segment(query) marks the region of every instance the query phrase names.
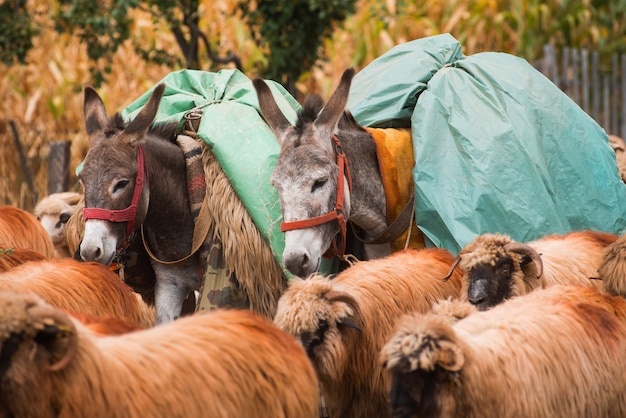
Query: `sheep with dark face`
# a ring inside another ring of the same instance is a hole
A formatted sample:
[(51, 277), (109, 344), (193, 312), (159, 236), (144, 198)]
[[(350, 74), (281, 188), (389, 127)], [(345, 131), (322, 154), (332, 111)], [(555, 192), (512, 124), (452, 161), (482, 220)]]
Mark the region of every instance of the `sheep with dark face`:
[(626, 301), (591, 288), (556, 285), (509, 300), (487, 311), (473, 313), (457, 322), (448, 320), (440, 315), (416, 313), (400, 318), (392, 336), (381, 351), (380, 359), (394, 379), (390, 394), (394, 418), (442, 418), (447, 417), (482, 418), (545, 417), (558, 418), (609, 418), (626, 416), (626, 384), (622, 377), (626, 372)]
[(482, 234), (460, 251), (456, 261), (466, 273), (463, 279), (461, 298), (468, 300), (482, 310), (488, 309), (512, 297), (522, 295), (537, 289), (557, 284), (575, 284), (590, 287), (603, 288), (601, 281), (589, 279), (595, 276), (605, 248), (617, 239), (617, 235), (592, 231), (577, 231), (562, 235), (550, 235), (526, 244), (514, 241), (509, 236), (498, 234)]
[(330, 417), (374, 417), (383, 418), (389, 416), (388, 394), (390, 382), (377, 359), (380, 350), (389, 336), (397, 318), (406, 313), (414, 311), (427, 312), (434, 302), (451, 297), (458, 297), (461, 286), (461, 271), (457, 270), (448, 283), (440, 279), (450, 268), (454, 260), (453, 255), (444, 249), (402, 250), (381, 259), (359, 262), (332, 278), (315, 275), (306, 280), (294, 279), (279, 301), (274, 323), (280, 328), (295, 336), (305, 348), (317, 372)]

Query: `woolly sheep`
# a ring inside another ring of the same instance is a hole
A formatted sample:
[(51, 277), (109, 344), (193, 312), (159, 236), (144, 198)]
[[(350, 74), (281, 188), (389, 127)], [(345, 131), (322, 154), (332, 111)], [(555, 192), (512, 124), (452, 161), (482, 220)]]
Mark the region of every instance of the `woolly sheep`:
[(13, 206), (0, 206), (0, 250), (27, 248), (38, 252), (49, 258), (55, 257), (55, 249), (51, 239), (46, 230), (33, 214)]
[(609, 135), (609, 142), (611, 147), (614, 151), (616, 155), (616, 161), (618, 168), (619, 173), (622, 180), (626, 182), (626, 143), (621, 137), (614, 135)]
[(57, 257), (69, 257), (73, 255), (69, 251), (66, 233), (67, 222), (76, 209), (76, 205), (82, 200), (82, 194), (71, 192), (52, 193), (39, 201), (34, 210), (34, 214), (44, 227), (50, 236), (55, 248)]
[(26, 263), (0, 274), (0, 290), (9, 290), (19, 293), (33, 293), (57, 308), (74, 312), (99, 316), (113, 316), (142, 327), (152, 327), (155, 323), (155, 309), (145, 304), (140, 295), (134, 292), (130, 287), (123, 283), (117, 275), (102, 264), (94, 262), (80, 262), (70, 258), (33, 261)]
[(2, 355), (0, 366), (0, 416), (17, 418), (53, 416), (62, 418), (85, 417), (95, 418), (182, 417), (273, 417), (317, 417), (319, 410), (319, 391), (315, 373), (303, 350), (292, 337), (279, 330), (266, 319), (249, 311), (237, 310), (224, 310), (184, 317), (167, 324), (118, 336), (98, 337), (79, 321), (31, 296), (23, 296), (5, 292), (0, 294), (0, 351)]
[(467, 300), (482, 310), (488, 309), (507, 299), (556, 284), (575, 284), (599, 288), (603, 287), (601, 281), (589, 279), (595, 275), (605, 248), (617, 239), (616, 235), (588, 230), (572, 232), (561, 235), (549, 235), (527, 244), (516, 242), (506, 235), (496, 234), (484, 234), (479, 236), (460, 251), (456, 261), (466, 273), (463, 279), (462, 299)]
[(415, 313), (402, 318), (398, 323), (393, 335), (381, 351), (381, 362), (393, 377), (393, 388), (390, 393), (394, 418), (422, 417), (509, 418), (522, 417), (581, 418), (586, 417), (605, 418), (626, 416), (626, 382), (622, 378), (626, 373), (626, 301), (587, 287), (557, 285), (509, 300), (487, 311), (473, 313), (456, 323), (433, 313)]
[(8, 249), (0, 249), (0, 272), (4, 272), (28, 262), (33, 261), (47, 260), (47, 258), (42, 254), (36, 251), (26, 248), (22, 248), (16, 249), (10, 248)]
[(610, 245), (604, 250), (601, 262), (598, 268), (598, 276), (606, 292), (612, 295), (626, 297), (626, 235), (621, 235), (614, 243)]
[(279, 300), (274, 323), (280, 328), (295, 336), (303, 345), (312, 361), (321, 384), (322, 393), (330, 417), (388, 417), (390, 408), (388, 401), (389, 379), (384, 374), (378, 359), (379, 351), (389, 336), (396, 319), (406, 313), (414, 311), (427, 311), (434, 302), (451, 296), (458, 297), (461, 286), (461, 271), (445, 284), (441, 278), (450, 268), (454, 260), (453, 255), (444, 249), (410, 249), (394, 253), (384, 258), (356, 263), (333, 278), (314, 275), (305, 280), (294, 278)]

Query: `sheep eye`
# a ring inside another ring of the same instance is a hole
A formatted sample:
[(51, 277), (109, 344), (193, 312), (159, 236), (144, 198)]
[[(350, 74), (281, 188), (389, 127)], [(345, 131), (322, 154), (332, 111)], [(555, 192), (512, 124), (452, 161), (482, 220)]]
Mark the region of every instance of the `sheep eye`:
[(316, 180), (312, 186), (311, 190), (312, 194), (316, 190), (322, 187), (326, 184), (327, 180), (327, 178), (322, 178), (324, 179), (320, 179)]
[(500, 267), (500, 269), (501, 273), (504, 275), (509, 275), (511, 272), (511, 266), (510, 266), (507, 264), (506, 264)]
[(61, 213), (60, 215), (59, 222), (62, 224), (66, 224), (68, 221), (70, 217), (70, 214), (68, 213)]
[(129, 183), (129, 180), (125, 179), (117, 182), (114, 187), (113, 192), (114, 193), (125, 188)]

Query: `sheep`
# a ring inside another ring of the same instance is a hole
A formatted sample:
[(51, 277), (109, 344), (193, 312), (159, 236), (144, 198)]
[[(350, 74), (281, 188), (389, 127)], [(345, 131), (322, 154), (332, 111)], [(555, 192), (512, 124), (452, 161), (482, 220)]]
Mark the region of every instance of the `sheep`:
[(34, 250), (49, 258), (55, 257), (55, 249), (51, 239), (46, 230), (33, 214), (19, 208), (11, 206), (0, 206), (0, 249), (13, 249), (26, 248)]
[(150, 417), (210, 417), (214, 418), (229, 417), (317, 417), (319, 410), (319, 390), (314, 371), (302, 347), (289, 335), (281, 331), (260, 315), (244, 310), (220, 310), (183, 317), (175, 321), (149, 329), (116, 336), (98, 337), (79, 321), (32, 296), (0, 291), (0, 417), (123, 417), (127, 418)]
[(605, 248), (598, 270), (598, 277), (603, 285), (605, 291), (612, 295), (626, 297), (626, 234), (620, 236), (615, 242)]
[(621, 137), (614, 135), (609, 135), (609, 143), (611, 147), (614, 151), (616, 155), (616, 161), (619, 173), (622, 181), (626, 182), (626, 143)]
[(443, 249), (407, 249), (380, 259), (357, 262), (333, 278), (314, 274), (306, 279), (293, 278), (285, 292), (279, 300), (274, 322), (279, 328), (293, 335), (302, 343), (313, 363), (320, 381), (322, 394), (330, 417), (389, 417), (389, 406), (387, 398), (390, 383), (378, 362), (378, 353), (389, 336), (396, 319), (403, 314), (413, 311), (427, 311), (434, 302), (451, 296), (459, 297), (462, 271), (458, 271), (449, 282), (445, 283), (440, 279), (450, 268), (454, 260), (453, 254)]
[(41, 223), (49, 234), (54, 245), (57, 257), (69, 257), (73, 254), (69, 251), (66, 230), (67, 223), (76, 208), (76, 205), (82, 200), (82, 194), (74, 192), (62, 192), (50, 194), (37, 203), (34, 210), (34, 215)]
[(626, 416), (626, 381), (622, 378), (626, 373), (626, 301), (619, 297), (613, 297), (596, 289), (573, 285), (555, 285), (507, 301), (487, 311), (475, 312), (455, 323), (433, 313), (414, 313), (400, 319), (392, 336), (381, 351), (380, 361), (394, 380), (390, 396), (394, 418), (423, 417), (507, 418), (520, 417), (606, 418)]
[(80, 200), (76, 205), (72, 214), (68, 220), (65, 227), (65, 238), (68, 247), (68, 251), (75, 259), (80, 259), (78, 252), (81, 241), (84, 234), (84, 221), (83, 217), (84, 205), (84, 200)]
[(26, 248), (15, 249), (10, 248), (8, 249), (0, 249), (0, 272), (4, 272), (30, 261), (48, 260), (45, 256), (37, 251)]
[(111, 316), (106, 316), (106, 317), (74, 312), (72, 311), (64, 311), (69, 315), (80, 322), (89, 329), (91, 333), (97, 336), (101, 336), (120, 335), (140, 330), (145, 329), (136, 324), (131, 323), (119, 318)]
[(0, 290), (9, 290), (19, 293), (34, 293), (48, 303), (60, 309), (86, 314), (101, 316), (113, 316), (145, 328), (155, 326), (155, 308), (145, 304), (140, 295), (134, 292), (128, 285), (124, 284), (116, 274), (100, 263), (92, 262), (80, 262), (70, 258), (57, 258), (49, 260), (33, 261), (26, 263), (0, 274)]
[(617, 235), (587, 230), (572, 232), (561, 235), (552, 234), (526, 244), (514, 241), (509, 236), (500, 234), (484, 234), (477, 237), (460, 251), (456, 261), (466, 273), (463, 279), (462, 299), (467, 300), (482, 310), (488, 309), (507, 299), (555, 284), (574, 284), (600, 288), (604, 287), (600, 281), (589, 279), (595, 275), (601, 260), (603, 250), (617, 239)]

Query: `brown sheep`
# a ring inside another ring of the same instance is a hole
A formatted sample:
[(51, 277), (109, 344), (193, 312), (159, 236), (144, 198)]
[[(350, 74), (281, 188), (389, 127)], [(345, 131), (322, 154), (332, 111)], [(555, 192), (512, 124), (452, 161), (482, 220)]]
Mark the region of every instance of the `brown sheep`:
[(276, 328), (266, 319), (249, 311), (225, 309), (186, 317), (149, 329), (116, 336), (98, 337), (79, 321), (31, 296), (23, 296), (5, 292), (0, 294), (0, 417), (28, 418), (53, 416), (61, 418), (86, 417), (94, 418), (123, 417), (128, 418), (151, 417), (185, 418), (204, 417), (220, 418), (235, 417), (310, 418), (319, 416), (319, 391), (315, 373), (303, 349), (292, 337)]
[(116, 274), (100, 263), (90, 262), (81, 262), (68, 258), (34, 261), (26, 263), (0, 274), (0, 290), (9, 290), (19, 293), (34, 293), (45, 301), (59, 309), (98, 316), (113, 316), (143, 327), (149, 327), (155, 325), (155, 314), (154, 307), (150, 307), (144, 303), (139, 294), (133, 292), (131, 288), (122, 282)]
[(609, 135), (609, 143), (611, 147), (614, 151), (616, 155), (616, 161), (618, 169), (620, 176), (625, 183), (626, 181), (626, 143), (621, 137), (614, 135)]
[(280, 328), (295, 336), (301, 341), (313, 363), (320, 381), (322, 392), (330, 417), (388, 417), (390, 408), (387, 398), (390, 381), (384, 373), (378, 360), (380, 350), (390, 334), (397, 318), (406, 313), (414, 311), (427, 311), (435, 301), (453, 296), (458, 298), (461, 285), (461, 270), (446, 284), (440, 279), (450, 268), (454, 260), (453, 255), (444, 249), (410, 249), (394, 253), (384, 258), (356, 263), (333, 278), (314, 275), (306, 280), (294, 279), (279, 301), (274, 323)]
[(84, 232), (84, 221), (83, 217), (84, 205), (84, 200), (82, 200), (76, 204), (75, 209), (73, 213), (68, 220), (65, 230), (65, 237), (68, 247), (68, 252), (73, 256), (75, 256), (80, 245)]
[(598, 268), (598, 276), (606, 292), (612, 295), (626, 297), (626, 235), (622, 235), (612, 244), (607, 247), (603, 254), (601, 262)]
[(4, 272), (28, 262), (33, 261), (48, 260), (45, 256), (37, 251), (26, 248), (14, 249), (8, 249), (0, 250), (0, 272)]
[(605, 248), (617, 239), (617, 235), (587, 230), (558, 235), (554, 234), (543, 237), (527, 244), (516, 242), (508, 236), (499, 234), (482, 234), (460, 251), (456, 261), (466, 273), (463, 279), (462, 299), (467, 300), (482, 310), (488, 309), (509, 298), (525, 294), (539, 288), (543, 288), (556, 284), (575, 284), (592, 287), (603, 288), (601, 281), (589, 279), (595, 275)]
[(110, 316), (105, 317), (78, 313), (69, 311), (65, 311), (66, 313), (79, 321), (91, 331), (94, 335), (101, 336), (120, 335), (144, 329), (138, 325), (130, 323), (122, 319)]
[(44, 227), (50, 236), (55, 248), (57, 257), (71, 257), (72, 255), (68, 247), (67, 234), (66, 236), (67, 223), (82, 198), (82, 194), (73, 192), (62, 192), (51, 194), (45, 197), (37, 203), (34, 210), (34, 214)]
[(626, 374), (626, 301), (619, 297), (613, 297), (592, 288), (558, 285), (509, 300), (489, 310), (472, 314), (456, 323), (433, 313), (408, 315), (399, 321), (393, 335), (381, 352), (381, 361), (393, 377), (393, 388), (390, 395), (394, 418), (427, 418), (446, 417), (487, 418), (541, 417), (562, 418), (609, 418), (626, 416), (626, 383), (622, 377)]
[(0, 249), (16, 249), (27, 248), (38, 252), (49, 258), (55, 257), (55, 249), (50, 237), (45, 229), (35, 216), (28, 212), (13, 206), (0, 206)]

